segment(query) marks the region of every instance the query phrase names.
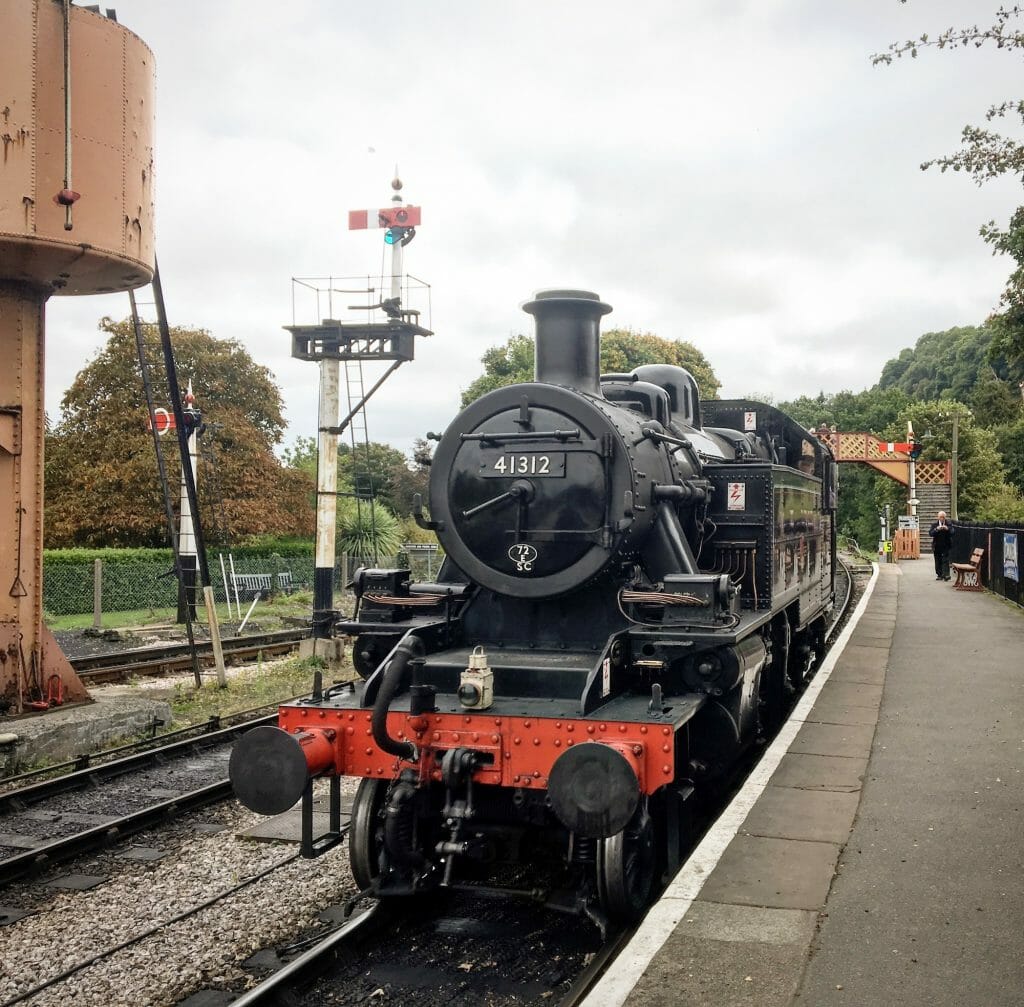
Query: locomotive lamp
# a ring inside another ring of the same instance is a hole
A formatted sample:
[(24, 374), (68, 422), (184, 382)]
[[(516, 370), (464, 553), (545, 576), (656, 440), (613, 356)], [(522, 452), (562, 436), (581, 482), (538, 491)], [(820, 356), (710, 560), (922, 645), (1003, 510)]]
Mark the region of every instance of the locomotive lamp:
[(469, 657), (469, 665), (461, 675), (458, 696), (461, 705), (468, 709), (489, 709), (493, 701), (493, 673), (487, 663), (487, 657), (482, 647), (477, 645)]

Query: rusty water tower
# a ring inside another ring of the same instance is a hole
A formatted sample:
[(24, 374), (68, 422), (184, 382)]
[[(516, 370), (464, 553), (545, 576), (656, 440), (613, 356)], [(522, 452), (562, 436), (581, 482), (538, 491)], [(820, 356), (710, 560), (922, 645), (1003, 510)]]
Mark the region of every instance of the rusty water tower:
[(42, 619), (44, 384), (44, 310), (49, 296), (97, 294), (131, 289), (150, 282), (154, 267), (153, 192), (154, 58), (147, 45), (112, 18), (63, 0), (22, 0), (0, 4), (0, 36), (4, 41), (0, 70), (0, 449), (0, 711), (20, 712), (33, 700), (40, 709), (59, 678), (65, 700), (82, 700), (88, 695)]

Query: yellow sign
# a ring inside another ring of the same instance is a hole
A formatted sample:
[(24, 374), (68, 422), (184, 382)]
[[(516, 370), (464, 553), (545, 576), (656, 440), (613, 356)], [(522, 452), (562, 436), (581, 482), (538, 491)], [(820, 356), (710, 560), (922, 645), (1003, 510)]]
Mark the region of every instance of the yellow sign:
[(883, 551), (886, 553), (893, 553), (893, 540), (885, 540), (883, 546)]

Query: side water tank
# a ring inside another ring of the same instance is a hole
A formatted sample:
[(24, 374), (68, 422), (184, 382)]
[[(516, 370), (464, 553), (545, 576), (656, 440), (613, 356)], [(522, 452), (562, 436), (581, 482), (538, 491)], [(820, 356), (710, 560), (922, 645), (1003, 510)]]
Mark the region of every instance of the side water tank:
[[(153, 183), (154, 59), (144, 42), (114, 20), (82, 8), (50, 0), (5, 0), (0, 6), (0, 37), (3, 41), (0, 82), (0, 279), (37, 286), (55, 294), (90, 294), (124, 290), (146, 284), (152, 277), (154, 260)], [(55, 201), (66, 188), (79, 197)]]

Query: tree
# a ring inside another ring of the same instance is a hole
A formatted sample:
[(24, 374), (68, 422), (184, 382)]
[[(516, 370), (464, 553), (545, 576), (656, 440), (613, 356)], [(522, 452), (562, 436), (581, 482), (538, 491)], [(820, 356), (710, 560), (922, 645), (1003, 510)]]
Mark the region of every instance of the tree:
[[(1020, 207), (1012, 214), (1008, 227), (1002, 230), (992, 220), (980, 228), (981, 237), (993, 247), (994, 254), (1009, 254), (1017, 264), (1001, 297), (1002, 310), (987, 321), (993, 336), (990, 352), (993, 358), (1002, 356), (1009, 362), (1014, 380), (1024, 378), (1024, 207)], [(967, 172), (977, 185), (1005, 175), (1015, 175), (1024, 183), (1024, 142), (985, 126), (966, 125), (961, 132), (961, 149), (956, 153), (930, 159), (921, 165), (922, 170), (937, 166), (943, 172), (950, 170)], [(952, 27), (934, 37), (924, 33), (918, 38), (891, 44), (887, 52), (873, 54), (872, 63), (888, 65), (905, 56), (916, 58), (921, 50), (927, 48), (950, 49), (989, 46), (1013, 53), (1024, 53), (1024, 32), (1019, 28), (1024, 6), (998, 7), (991, 26)], [(987, 123), (1014, 119), (1024, 123), (1024, 99), (1011, 99), (991, 105), (984, 115)]]
[(303, 436), (298, 436), (291, 447), (282, 448), (282, 459), (285, 466), (305, 473), (315, 483), (317, 474), (318, 460), (318, 448), (316, 438)]
[(485, 373), (478, 378), (462, 393), (461, 404), (463, 408), (473, 401), (490, 391), (512, 384), (532, 381), (534, 376), (534, 341), (525, 335), (520, 334), (511, 336), (505, 344), (489, 348), (481, 358)]
[(356, 445), (355, 451), (348, 445), (339, 445), (339, 490), (366, 499), (372, 497), (396, 515), (409, 515), (412, 511), (414, 495), (418, 493), (426, 501), (430, 453), (425, 441), (417, 440), (414, 450), (409, 457), (390, 445), (373, 442)]
[(1010, 255), (1017, 264), (1000, 299), (1004, 310), (991, 314), (986, 324), (992, 335), (990, 354), (1002, 357), (1008, 362), (1011, 380), (1016, 380), (1024, 389), (1024, 207), (1020, 207), (1012, 216), (1009, 228), (1004, 232), (997, 231), (991, 223), (981, 231), (997, 252)]
[(696, 381), (702, 398), (712, 399), (717, 397), (721, 384), (703, 353), (691, 343), (681, 340), (666, 339), (650, 333), (639, 333), (629, 329), (611, 329), (602, 336), (601, 359), (602, 370), (607, 373), (619, 373), (628, 372), (643, 364), (660, 363), (678, 366), (687, 369)]
[[(710, 364), (699, 349), (687, 341), (665, 339), (650, 333), (639, 333), (629, 329), (610, 329), (601, 335), (601, 369), (607, 373), (627, 372), (642, 364), (663, 363), (684, 367), (693, 375), (703, 398), (715, 398), (721, 385)], [(515, 383), (534, 381), (534, 341), (522, 334), (512, 336), (504, 345), (489, 348), (481, 358), (485, 372), (462, 393), (463, 408), (489, 391)]]
[(846, 390), (830, 394), (822, 392), (816, 397), (802, 397), (782, 404), (778, 407), (809, 429), (817, 428), (823, 423), (843, 431), (868, 432), (878, 435), (898, 418), (912, 400), (901, 388), (884, 388), (877, 387), (858, 392)]
[(994, 427), (991, 432), (994, 437), (1006, 471), (1007, 481), (1019, 491), (1024, 493), (1024, 414), (1012, 422)]
[(991, 333), (980, 327), (957, 327), (941, 332), (926, 333), (919, 338), (914, 348), (902, 350), (897, 358), (891, 359), (884, 365), (879, 382), (879, 388), (899, 387), (913, 398), (930, 399), (952, 397), (964, 402), (968, 401), (975, 387), (983, 378), (994, 376), (988, 361), (988, 348), (991, 341)]
[(907, 348), (884, 365), (879, 383), (880, 388), (900, 388), (912, 398), (927, 400), (953, 398), (970, 406), (979, 425), (986, 426), (1007, 422), (1017, 414), (1020, 402), (1016, 381), (1011, 381), (1005, 357), (992, 351), (993, 331), (990, 325), (978, 327), (956, 327), (943, 332), (922, 334), (913, 349)]
[[(817, 428), (822, 423), (841, 431), (874, 433), (878, 436), (895, 424), (910, 404), (910, 399), (902, 389), (893, 387), (883, 389), (877, 387), (856, 393), (848, 390), (826, 395), (823, 391), (816, 397), (805, 397), (779, 405), (782, 409), (809, 429)], [(865, 549), (872, 550), (879, 536), (879, 498), (895, 485), (890, 479), (866, 465), (841, 465), (837, 526), (840, 533), (853, 539)]]
[(1010, 383), (993, 377), (987, 377), (981, 379), (974, 389), (968, 402), (978, 425), (983, 427), (994, 428), (1011, 421), (1021, 413), (1021, 398), (1012, 388)]
[[(997, 8), (993, 25), (986, 27), (975, 25), (959, 28), (952, 27), (933, 37), (923, 33), (919, 38), (891, 44), (887, 52), (874, 54), (871, 58), (874, 65), (888, 65), (905, 56), (916, 58), (921, 50), (927, 48), (950, 49), (971, 47), (980, 48), (989, 44), (998, 49), (1014, 52), (1024, 51), (1024, 33), (1014, 26), (1024, 14), (1024, 5)], [(1007, 173), (1024, 174), (1024, 143), (984, 127), (967, 125), (961, 130), (962, 149), (955, 154), (937, 157), (922, 163), (922, 170), (936, 165), (942, 170), (966, 171), (979, 184)], [(1008, 100), (990, 106), (984, 116), (987, 122), (1015, 117), (1024, 122), (1024, 100)]]
[[(123, 546), (164, 545), (167, 541), (166, 521), (150, 433), (146, 427), (146, 409), (132, 323), (103, 318), (98, 327), (110, 337), (98, 356), (82, 369), (62, 400), (62, 415), (46, 442), (46, 537), (48, 546)], [(200, 509), (209, 538), (234, 541), (255, 534), (309, 535), (312, 531), (314, 514), (307, 497), (312, 484), (307, 473), (282, 466), (272, 452), (284, 429), (280, 394), (268, 369), (255, 363), (239, 342), (218, 340), (204, 330), (176, 326), (171, 332), (181, 385), (192, 379), (196, 398), (208, 427), (200, 439), (201, 453), (210, 462), (199, 466)], [(146, 325), (145, 342), (156, 404), (168, 408), (166, 379), (156, 329)], [(172, 492), (177, 503), (180, 467), (176, 438), (167, 435), (162, 442)]]

